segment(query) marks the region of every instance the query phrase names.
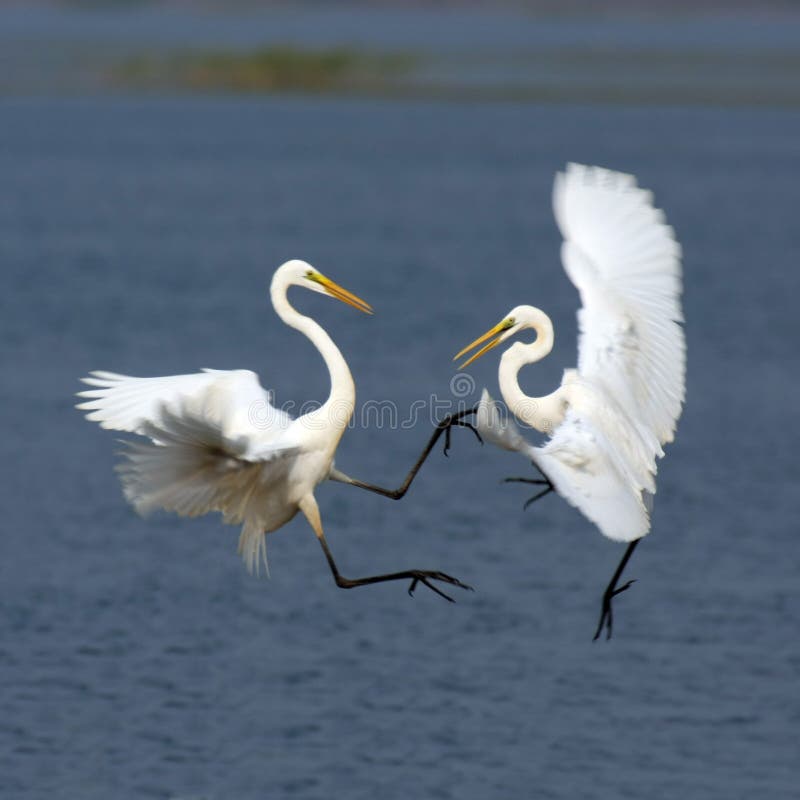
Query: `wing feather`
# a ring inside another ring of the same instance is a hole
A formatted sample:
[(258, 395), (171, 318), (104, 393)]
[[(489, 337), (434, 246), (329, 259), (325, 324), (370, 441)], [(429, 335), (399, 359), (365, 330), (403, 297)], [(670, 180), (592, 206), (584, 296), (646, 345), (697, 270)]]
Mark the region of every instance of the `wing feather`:
[(562, 261), (567, 274), (580, 293), (583, 306), (578, 315), (580, 332), (578, 369), (581, 375), (602, 384), (622, 405), (630, 417), (651, 430), (661, 445), (672, 440), (685, 395), (685, 343), (681, 320), (681, 249), (661, 210), (652, 207), (653, 195), (637, 186), (635, 177), (600, 168), (571, 164), (555, 180), (553, 202), (555, 217), (565, 240), (562, 249)]
[(124, 443), (123, 462), (117, 467), (127, 500), (142, 514), (159, 508), (192, 517), (219, 510), (227, 523), (243, 524), (238, 547), (250, 572), (266, 561), (265, 533), (289, 521), (298, 508), (273, 487), (286, 480), (294, 458), (300, 451), (296, 426), (289, 415), (272, 405), (270, 393), (262, 388), (255, 373), (246, 370), (224, 371), (207, 370), (202, 373), (152, 378), (139, 378), (97, 371), (82, 380), (93, 388), (79, 393), (87, 400), (78, 406), (103, 427), (140, 434), (145, 440)]
[(257, 374), (248, 370), (205, 370), (193, 374), (146, 378), (133, 377), (107, 372), (92, 372), (83, 382), (95, 388), (78, 393), (79, 397), (88, 398), (76, 407), (87, 412), (87, 419), (98, 422), (103, 428), (132, 432), (146, 435), (162, 426), (165, 410), (174, 411), (179, 407), (193, 413), (195, 417), (214, 421), (223, 435), (229, 440), (245, 438), (247, 457), (259, 458), (259, 449), (266, 448), (289, 428), (292, 422), (290, 415), (272, 404), (272, 395), (260, 385)]
[(243, 525), (239, 548), (250, 571), (257, 570), (262, 558), (266, 567), (266, 548), (264, 534), (291, 518), (296, 510), (270, 491), (275, 483), (285, 476), (298, 449), (287, 437), (274, 439), (268, 448), (262, 447), (257, 457), (253, 457), (247, 436), (232, 438), (225, 434), (215, 419), (206, 415), (202, 408), (185, 405), (172, 409), (161, 407), (158, 423), (145, 423), (139, 431), (151, 441), (124, 442), (123, 461), (117, 467), (127, 500), (143, 515), (160, 508), (189, 518), (215, 511), (221, 512), (226, 523)]
[(617, 541), (631, 541), (646, 535), (650, 526), (648, 503), (651, 495), (644, 486), (641, 473), (637, 475), (600, 422), (571, 408), (562, 423), (543, 447), (534, 449), (534, 460), (555, 486), (557, 492), (595, 524), (605, 536)]

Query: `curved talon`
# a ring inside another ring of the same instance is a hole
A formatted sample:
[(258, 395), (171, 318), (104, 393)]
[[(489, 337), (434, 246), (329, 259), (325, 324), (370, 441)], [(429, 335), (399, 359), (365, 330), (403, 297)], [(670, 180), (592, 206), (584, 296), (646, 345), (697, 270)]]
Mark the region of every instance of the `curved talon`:
[(438, 422), (436, 428), (445, 432), (445, 441), (443, 451), (445, 457), (449, 457), (449, 451), (451, 447), (451, 435), (452, 427), (457, 426), (469, 428), (475, 435), (481, 444), (483, 444), (483, 439), (475, 426), (468, 422), (463, 421), (464, 417), (477, 413), (477, 407), (470, 409), (465, 409), (455, 413), (446, 415), (442, 420)]
[(526, 501), (523, 506), (524, 511), (534, 502), (556, 489), (548, 478), (538, 479), (520, 477), (507, 477), (500, 482), (505, 483), (522, 483), (534, 485), (544, 486), (545, 488)]
[(526, 501), (523, 506), (523, 511), (527, 509), (531, 504), (540, 499), (552, 491), (554, 491), (554, 487), (548, 482), (547, 486), (541, 491)]
[(597, 641), (604, 627), (607, 627), (607, 631), (606, 640), (610, 640), (613, 627), (613, 617), (610, 605), (606, 608), (603, 608), (600, 621), (597, 629), (593, 637), (593, 641)]
[(434, 592), (450, 602), (455, 602), (455, 600), (429, 581), (434, 580), (438, 580), (458, 587), (470, 591), (475, 591), (472, 587), (445, 573), (437, 571), (422, 571), (415, 573), (407, 592), (412, 596), (418, 584), (421, 583)]
[(608, 641), (611, 637), (613, 626), (613, 614), (611, 604), (611, 600), (613, 593), (606, 592), (603, 596), (601, 615), (597, 628), (593, 637), (592, 641), (597, 641), (601, 634), (604, 627), (607, 627), (607, 633), (606, 638)]
[(421, 582), (430, 589), (448, 601), (454, 603), (454, 599), (438, 588), (432, 584), (428, 582), (428, 580), (422, 577)]
[(601, 616), (593, 638), (594, 642), (600, 637), (603, 627), (607, 627), (607, 641), (612, 637), (613, 625), (612, 599), (617, 595), (627, 590), (635, 583), (635, 579), (629, 580), (621, 586), (617, 586), (623, 571), (636, 547), (641, 539), (634, 539), (629, 544), (608, 585), (603, 593), (602, 600)]
[(631, 585), (636, 582), (636, 579), (631, 579), (621, 586), (609, 592), (608, 590), (604, 593), (603, 597), (600, 620), (593, 638), (595, 642), (600, 636), (604, 627), (606, 628), (606, 640), (612, 639), (613, 623), (613, 611), (611, 602), (614, 597), (630, 588)]
[(446, 431), (457, 421), (455, 415), (449, 414), (437, 423), (436, 427), (442, 430)]

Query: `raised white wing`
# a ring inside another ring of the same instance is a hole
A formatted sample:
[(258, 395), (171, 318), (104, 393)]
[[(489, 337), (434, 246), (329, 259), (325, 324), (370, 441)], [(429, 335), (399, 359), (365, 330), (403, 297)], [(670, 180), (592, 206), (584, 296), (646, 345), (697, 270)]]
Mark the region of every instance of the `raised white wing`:
[(151, 440), (126, 443), (125, 459), (118, 467), (126, 498), (142, 514), (159, 508), (186, 516), (196, 516), (220, 510), (228, 523), (244, 523), (238, 547), (250, 571), (257, 569), (262, 558), (266, 565), (265, 533), (287, 522), (297, 510), (277, 485), (285, 482), (295, 456), (301, 451), (298, 427), (288, 414), (270, 404), (270, 394), (261, 387), (253, 371), (207, 371), (197, 374), (151, 378), (137, 378), (102, 372), (83, 380), (96, 388), (82, 392), (80, 396), (91, 398), (77, 407), (90, 412), (86, 417), (100, 423), (103, 427), (134, 432)]
[(223, 438), (239, 441), (242, 457), (256, 460), (269, 454), (272, 442), (281, 436), (291, 425), (293, 419), (285, 412), (272, 405), (271, 393), (261, 387), (256, 373), (246, 370), (206, 370), (193, 374), (146, 378), (133, 377), (107, 372), (93, 372), (82, 381), (96, 388), (80, 392), (77, 396), (89, 399), (76, 407), (89, 412), (86, 419), (97, 422), (104, 428), (150, 435), (162, 425), (165, 410), (175, 413), (188, 413), (216, 426)]
[(602, 422), (571, 407), (564, 420), (544, 446), (534, 449), (534, 460), (553, 483), (558, 493), (599, 527), (604, 535), (616, 541), (631, 541), (645, 535), (650, 527), (648, 504), (650, 499), (649, 493), (642, 484), (647, 481), (641, 471), (633, 470), (626, 458), (618, 449)]
[(553, 196), (554, 213), (563, 237), (562, 260), (566, 272), (579, 291), (583, 306), (578, 315), (580, 330), (578, 370), (580, 374), (602, 384), (631, 417), (647, 427), (661, 443), (671, 442), (685, 395), (685, 346), (680, 299), (681, 289), (681, 250), (671, 227), (666, 224), (663, 212), (653, 207), (651, 193), (638, 187), (634, 177), (602, 168), (569, 164), (565, 172), (556, 175)]
[(88, 420), (98, 422), (102, 428), (140, 433), (144, 424), (157, 423), (160, 419), (161, 409), (187, 397), (195, 396), (204, 391), (216, 378), (214, 371), (206, 370), (199, 373), (161, 377), (141, 378), (102, 371), (94, 371), (80, 381), (95, 388), (79, 392), (77, 396), (91, 399), (77, 405), (78, 409), (90, 412), (85, 415)]

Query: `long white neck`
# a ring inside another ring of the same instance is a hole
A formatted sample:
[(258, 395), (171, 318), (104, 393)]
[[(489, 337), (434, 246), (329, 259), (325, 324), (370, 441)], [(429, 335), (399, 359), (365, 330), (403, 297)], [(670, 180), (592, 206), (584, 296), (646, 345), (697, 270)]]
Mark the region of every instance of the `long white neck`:
[(509, 410), (522, 422), (542, 432), (549, 433), (562, 422), (565, 413), (563, 393), (561, 387), (551, 394), (540, 397), (534, 397), (524, 394), (518, 382), (518, 373), (522, 367), (539, 361), (551, 352), (554, 342), (554, 334), (551, 320), (545, 313), (532, 307), (528, 307), (526, 325), (536, 331), (537, 337), (532, 343), (516, 342), (503, 353), (500, 362), (498, 379), (503, 398)]
[(287, 292), (291, 284), (280, 278), (277, 272), (271, 284), (270, 293), (274, 309), (284, 323), (304, 334), (317, 348), (324, 360), (329, 372), (331, 386), (328, 399), (321, 408), (312, 413), (323, 417), (326, 425), (344, 431), (352, 415), (355, 405), (355, 385), (347, 364), (341, 352), (325, 330), (313, 319), (298, 312), (288, 301)]

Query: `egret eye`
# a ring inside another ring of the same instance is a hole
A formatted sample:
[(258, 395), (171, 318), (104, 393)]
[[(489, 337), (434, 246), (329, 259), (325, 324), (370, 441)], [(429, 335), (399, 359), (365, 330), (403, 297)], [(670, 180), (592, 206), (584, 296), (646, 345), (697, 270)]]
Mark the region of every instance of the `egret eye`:
[(510, 328), (514, 326), (515, 324), (515, 320), (512, 316), (506, 320), (506, 324), (505, 326), (506, 328)]
[(305, 277), (308, 279), (313, 279), (314, 275), (314, 274), (313, 270), (307, 270), (306, 273)]

